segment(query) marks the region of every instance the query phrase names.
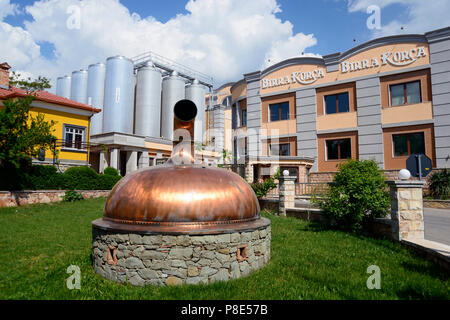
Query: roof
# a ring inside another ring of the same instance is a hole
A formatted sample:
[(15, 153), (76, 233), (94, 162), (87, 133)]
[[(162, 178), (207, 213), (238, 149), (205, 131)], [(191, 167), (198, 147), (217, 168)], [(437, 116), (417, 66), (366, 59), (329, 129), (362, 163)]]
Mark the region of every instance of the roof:
[[(50, 93), (46, 91), (37, 91), (35, 97), (36, 100), (44, 102), (51, 103), (68, 107), (89, 111), (96, 113), (101, 112), (101, 110), (85, 104), (72, 100)], [(6, 99), (18, 97), (27, 97), (27, 91), (14, 87), (10, 87), (9, 89), (0, 88), (0, 99)]]
[(0, 68), (4, 70), (8, 70), (12, 67), (6, 62), (4, 62), (0, 64)]

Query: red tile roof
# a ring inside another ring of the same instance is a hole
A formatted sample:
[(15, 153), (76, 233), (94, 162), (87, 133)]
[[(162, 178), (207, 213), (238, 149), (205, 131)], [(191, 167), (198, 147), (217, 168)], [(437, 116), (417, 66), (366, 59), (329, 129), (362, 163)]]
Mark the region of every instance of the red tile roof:
[[(85, 104), (62, 97), (56, 95), (45, 91), (40, 91), (36, 93), (35, 99), (41, 101), (78, 109), (89, 111), (96, 113), (101, 112), (101, 110)], [(23, 97), (27, 96), (26, 91), (15, 87), (11, 87), (7, 89), (0, 88), (0, 99), (7, 99), (17, 97)]]

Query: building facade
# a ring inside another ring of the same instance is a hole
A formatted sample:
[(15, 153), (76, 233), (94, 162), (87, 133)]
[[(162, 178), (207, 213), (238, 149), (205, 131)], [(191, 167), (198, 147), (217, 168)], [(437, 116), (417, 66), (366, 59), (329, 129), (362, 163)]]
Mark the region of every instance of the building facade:
[(232, 131), (234, 161), (246, 166), (246, 176), (251, 180), (257, 180), (274, 173), (275, 168), (289, 169), (291, 174), (297, 176), (298, 182), (329, 181), (340, 163), (349, 158), (358, 159), (374, 159), (388, 175), (406, 167), (406, 159), (413, 153), (424, 153), (432, 160), (433, 168), (450, 168), (450, 27), (419, 35), (401, 35), (375, 39), (344, 52), (327, 55), (321, 58), (305, 57), (292, 58), (273, 65), (264, 70), (246, 74), (231, 87)]
[[(43, 115), (46, 121), (55, 121), (53, 134), (57, 139), (53, 148), (58, 151), (58, 156), (55, 158), (52, 150), (45, 150), (39, 159), (33, 159), (33, 163), (50, 165), (54, 164), (58, 165), (61, 170), (74, 166), (84, 166), (89, 165), (90, 125), (91, 117), (101, 111), (88, 105), (87, 105), (46, 92), (37, 92), (31, 105), (30, 112), (30, 116), (35, 117), (39, 114)], [(9, 86), (9, 72), (10, 66), (5, 62), (0, 65), (0, 108), (2, 108), (4, 100), (24, 97), (27, 95), (25, 91), (14, 87)]]

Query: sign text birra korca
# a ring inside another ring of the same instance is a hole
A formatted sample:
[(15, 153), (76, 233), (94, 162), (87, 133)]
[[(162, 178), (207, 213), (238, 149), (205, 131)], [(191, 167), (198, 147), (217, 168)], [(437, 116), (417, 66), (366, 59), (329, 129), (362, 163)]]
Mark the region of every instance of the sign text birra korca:
[(319, 79), (324, 77), (324, 70), (319, 68), (320, 69), (315, 69), (311, 71), (305, 72), (300, 71), (291, 73), (291, 76), (280, 77), (276, 79), (262, 79), (262, 87), (263, 89), (275, 87), (289, 84), (294, 83), (298, 83), (306, 85), (311, 84), (315, 82)]
[(426, 56), (425, 47), (419, 47), (417, 48), (413, 48), (409, 50), (393, 51), (386, 52), (381, 54), (380, 61), (376, 56), (370, 59), (364, 59), (360, 61), (345, 61), (341, 63), (341, 73), (353, 72), (361, 70), (370, 68), (379, 67), (381, 61), (381, 65), (385, 65), (389, 64), (395, 66), (405, 66), (411, 64), (421, 58)]

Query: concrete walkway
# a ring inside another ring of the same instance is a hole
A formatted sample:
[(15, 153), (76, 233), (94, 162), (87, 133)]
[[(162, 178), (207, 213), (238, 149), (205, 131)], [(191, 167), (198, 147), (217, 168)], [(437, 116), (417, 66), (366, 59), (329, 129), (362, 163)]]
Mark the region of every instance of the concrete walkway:
[(424, 208), (425, 239), (428, 240), (442, 243), (450, 246), (450, 210), (444, 209), (440, 209)]

